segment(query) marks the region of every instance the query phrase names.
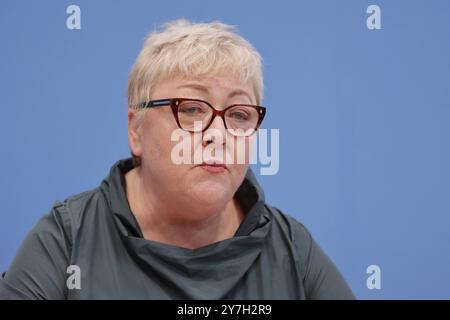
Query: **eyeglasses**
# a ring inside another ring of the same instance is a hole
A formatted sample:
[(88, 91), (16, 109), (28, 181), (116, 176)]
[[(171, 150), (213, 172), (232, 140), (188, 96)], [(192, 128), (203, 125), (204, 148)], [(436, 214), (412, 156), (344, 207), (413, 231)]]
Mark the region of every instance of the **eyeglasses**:
[(235, 136), (249, 136), (256, 132), (262, 121), (266, 112), (266, 108), (262, 106), (243, 104), (234, 104), (227, 107), (222, 110), (215, 109), (212, 105), (205, 101), (198, 99), (176, 98), (153, 100), (142, 103), (137, 107), (146, 108), (150, 108), (164, 106), (170, 106), (179, 128), (192, 133), (199, 132), (203, 132), (208, 129), (216, 116), (220, 116), (223, 119), (226, 130)]

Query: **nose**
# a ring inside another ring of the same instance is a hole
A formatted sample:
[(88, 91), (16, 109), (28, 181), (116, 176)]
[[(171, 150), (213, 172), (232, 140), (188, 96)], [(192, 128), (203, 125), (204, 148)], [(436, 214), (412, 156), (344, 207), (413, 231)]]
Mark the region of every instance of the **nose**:
[(203, 138), (203, 142), (205, 145), (211, 143), (221, 143), (215, 140), (221, 138), (221, 140), (222, 144), (226, 144), (225, 143), (227, 132), (224, 121), (220, 116), (216, 116), (211, 124), (208, 128), (203, 134), (204, 140)]

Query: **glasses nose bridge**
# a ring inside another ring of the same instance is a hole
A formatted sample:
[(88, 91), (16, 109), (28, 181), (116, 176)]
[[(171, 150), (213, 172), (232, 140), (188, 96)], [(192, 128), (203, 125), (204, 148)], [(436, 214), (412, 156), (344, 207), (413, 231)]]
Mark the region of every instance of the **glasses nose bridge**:
[(227, 126), (225, 118), (225, 113), (227, 108), (223, 109), (224, 110), (219, 110), (212, 106), (213, 105), (208, 104), (208, 105), (211, 109), (213, 113), (209, 124), (204, 130), (207, 130), (212, 124), (217, 116), (218, 116), (222, 119), (225, 129), (227, 129)]

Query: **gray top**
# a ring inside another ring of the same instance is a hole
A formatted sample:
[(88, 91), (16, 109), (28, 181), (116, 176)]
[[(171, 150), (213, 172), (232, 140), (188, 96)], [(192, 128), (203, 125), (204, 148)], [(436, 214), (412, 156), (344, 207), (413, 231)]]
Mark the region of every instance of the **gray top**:
[(109, 174), (97, 188), (68, 198), (63, 202), (55, 202), (49, 214), (41, 218), (22, 243), (11, 265), (0, 282), (0, 299), (353, 299), (354, 295), (334, 264), (321, 249), (304, 226), (293, 218), (265, 203), (263, 192), (250, 168), (236, 196), (245, 213), (245, 217), (234, 237), (193, 250), (144, 239), (141, 230), (130, 209), (125, 192), (125, 173), (134, 167), (129, 158), (118, 161), (112, 168)]

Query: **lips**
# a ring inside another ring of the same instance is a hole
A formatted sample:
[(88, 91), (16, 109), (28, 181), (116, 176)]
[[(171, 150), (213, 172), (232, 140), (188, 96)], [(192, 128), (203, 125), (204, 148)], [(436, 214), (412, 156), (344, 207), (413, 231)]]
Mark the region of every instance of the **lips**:
[(226, 169), (227, 171), (227, 166), (224, 164), (218, 161), (214, 160), (208, 160), (210, 161), (205, 161), (200, 165), (199, 166), (203, 169), (209, 172), (213, 173), (217, 173), (224, 172)]

